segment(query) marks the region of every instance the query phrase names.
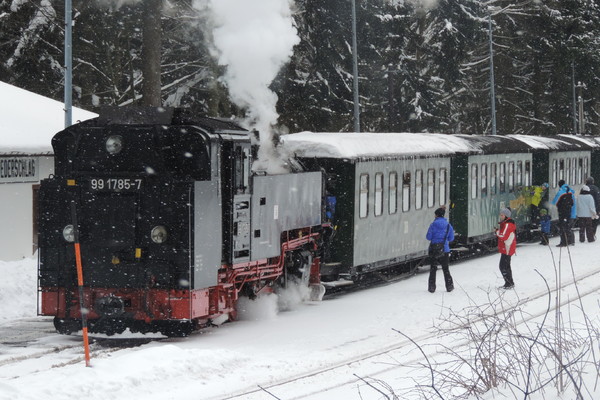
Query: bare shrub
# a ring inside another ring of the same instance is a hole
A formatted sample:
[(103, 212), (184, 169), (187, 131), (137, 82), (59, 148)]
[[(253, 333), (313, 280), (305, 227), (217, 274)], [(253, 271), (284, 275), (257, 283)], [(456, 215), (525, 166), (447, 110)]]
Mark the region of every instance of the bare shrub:
[(453, 343), (452, 347), (439, 345), (427, 354), (426, 347), (413, 342), (424, 357), (417, 367), (429, 369), (428, 377), (419, 378), (413, 387), (403, 389), (401, 398), (454, 399), (480, 399), (491, 390), (497, 389), (507, 396), (509, 391), (515, 399), (527, 399), (534, 394), (543, 395), (549, 390), (555, 390), (559, 393), (573, 393), (576, 399), (594, 399), (592, 392), (596, 389), (588, 387), (590, 380), (585, 380), (586, 374), (599, 372), (594, 353), (600, 343), (598, 327), (587, 320), (582, 324), (573, 321), (581, 320), (562, 315), (560, 304), (554, 307), (557, 314), (552, 325), (552, 292), (546, 284), (548, 293), (545, 311), (536, 315), (530, 315), (524, 311), (524, 303), (511, 307), (502, 295), (494, 298), (488, 291), (489, 302), (482, 305), (472, 305), (457, 312), (450, 311), (435, 329), (442, 343)]

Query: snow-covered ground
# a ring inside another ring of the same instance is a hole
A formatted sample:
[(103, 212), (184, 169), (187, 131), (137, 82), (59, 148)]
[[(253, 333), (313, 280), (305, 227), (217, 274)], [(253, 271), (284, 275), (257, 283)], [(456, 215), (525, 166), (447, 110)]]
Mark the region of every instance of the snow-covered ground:
[[(93, 400), (122, 399), (215, 399), (228, 397), (242, 399), (346, 399), (439, 398), (426, 386), (431, 384), (430, 370), (424, 367), (430, 361), (437, 372), (446, 374), (445, 380), (436, 374), (435, 388), (448, 390), (448, 382), (457, 377), (448, 371), (457, 371), (466, 376), (466, 363), (457, 368), (452, 351), (474, 350), (474, 345), (466, 346), (465, 337), (481, 331), (482, 324), (474, 321), (484, 315), (498, 315), (498, 319), (486, 319), (486, 323), (513, 320), (521, 324), (518, 330), (525, 336), (546, 338), (553, 329), (537, 334), (547, 307), (561, 300), (565, 343), (576, 343), (581, 349), (593, 342), (593, 353), (589, 350), (575, 367), (584, 366), (582, 397), (590, 400), (600, 398), (600, 388), (594, 386), (600, 354), (598, 332), (600, 325), (600, 262), (598, 258), (600, 244), (580, 243), (569, 249), (527, 244), (519, 246), (512, 265), (517, 288), (505, 292), (496, 288), (503, 283), (498, 270), (498, 254), (451, 265), (456, 288), (451, 294), (443, 290), (441, 271), (438, 272), (438, 291), (432, 295), (426, 291), (427, 273), (420, 273), (406, 280), (339, 296), (320, 302), (299, 303), (289, 311), (277, 313), (273, 296), (243, 306), (242, 320), (198, 332), (187, 338), (161, 340), (123, 349), (93, 346), (91, 368), (85, 368), (80, 335), (64, 336), (50, 333), (26, 347), (0, 345), (0, 399), (84, 399)], [(36, 316), (36, 271), (35, 258), (17, 262), (0, 262), (0, 331), (4, 331), (17, 321), (38, 320), (51, 329), (50, 319)], [(516, 360), (529, 354), (529, 348), (510, 344), (519, 337), (513, 332), (493, 348), (499, 367), (507, 353), (514, 371), (521, 367)], [(513, 386), (499, 385), (498, 389), (481, 395), (481, 399), (525, 398), (518, 390), (526, 386), (524, 373), (512, 381)], [(574, 387), (566, 377), (567, 390), (561, 398), (552, 384), (527, 398), (534, 399), (575, 399)], [(560, 298), (554, 293), (547, 295), (545, 279), (552, 290), (559, 278), (565, 287)], [(535, 359), (530, 370), (537, 370), (543, 361), (552, 369), (553, 354), (546, 350), (545, 360)], [(461, 335), (446, 335), (437, 329), (456, 327), (463, 326)], [(442, 397), (449, 400), (462, 391), (458, 385)], [(551, 311), (544, 323), (553, 327), (557, 314)], [(580, 277), (577, 286), (571, 284), (574, 275)], [(570, 355), (565, 351), (563, 362), (568, 364)], [(125, 333), (118, 338), (124, 340), (134, 335)], [(303, 376), (312, 371), (321, 371), (317, 375)], [(299, 377), (303, 379), (290, 383), (284, 382)], [(250, 389), (256, 390), (253, 394), (241, 394)], [(499, 333), (497, 325), (488, 332)]]

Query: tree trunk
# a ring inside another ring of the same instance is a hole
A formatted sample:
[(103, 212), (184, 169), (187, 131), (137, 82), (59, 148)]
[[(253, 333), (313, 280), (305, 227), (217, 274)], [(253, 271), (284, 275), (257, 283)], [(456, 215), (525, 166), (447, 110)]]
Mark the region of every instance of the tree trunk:
[(161, 40), (162, 36), (161, 23), (162, 0), (144, 0), (143, 27), (142, 70), (143, 75), (142, 94), (142, 104), (148, 106), (153, 106), (157, 107), (162, 105), (161, 98)]

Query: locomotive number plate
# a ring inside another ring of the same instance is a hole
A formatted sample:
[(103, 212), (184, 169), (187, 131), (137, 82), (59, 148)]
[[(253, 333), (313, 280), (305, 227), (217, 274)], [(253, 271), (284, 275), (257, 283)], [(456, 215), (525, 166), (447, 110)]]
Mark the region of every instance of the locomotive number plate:
[(91, 178), (90, 181), (90, 189), (96, 191), (136, 191), (141, 189), (143, 180), (140, 178)]

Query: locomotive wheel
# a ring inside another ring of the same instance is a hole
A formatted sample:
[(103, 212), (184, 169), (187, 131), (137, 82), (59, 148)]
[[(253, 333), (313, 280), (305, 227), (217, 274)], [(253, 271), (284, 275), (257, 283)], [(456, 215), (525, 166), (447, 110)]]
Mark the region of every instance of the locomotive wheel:
[(168, 321), (164, 322), (160, 328), (160, 333), (168, 337), (185, 337), (189, 336), (194, 329), (194, 324), (190, 321), (185, 321), (181, 322), (177, 321)]
[(122, 319), (116, 318), (104, 318), (106, 317), (88, 321), (90, 332), (107, 334), (105, 335), (110, 336), (114, 336), (112, 335), (123, 333), (126, 329), (128, 325), (126, 321)]
[(120, 334), (124, 332), (126, 328), (126, 324), (121, 320), (110, 320), (108, 321), (107, 321), (103, 324), (101, 332), (105, 333), (107, 336), (111, 336), (116, 334)]
[(73, 319), (63, 319), (56, 316), (53, 321), (54, 326), (57, 332), (61, 334), (69, 335), (74, 332), (76, 332), (80, 329), (81, 325), (80, 321)]

